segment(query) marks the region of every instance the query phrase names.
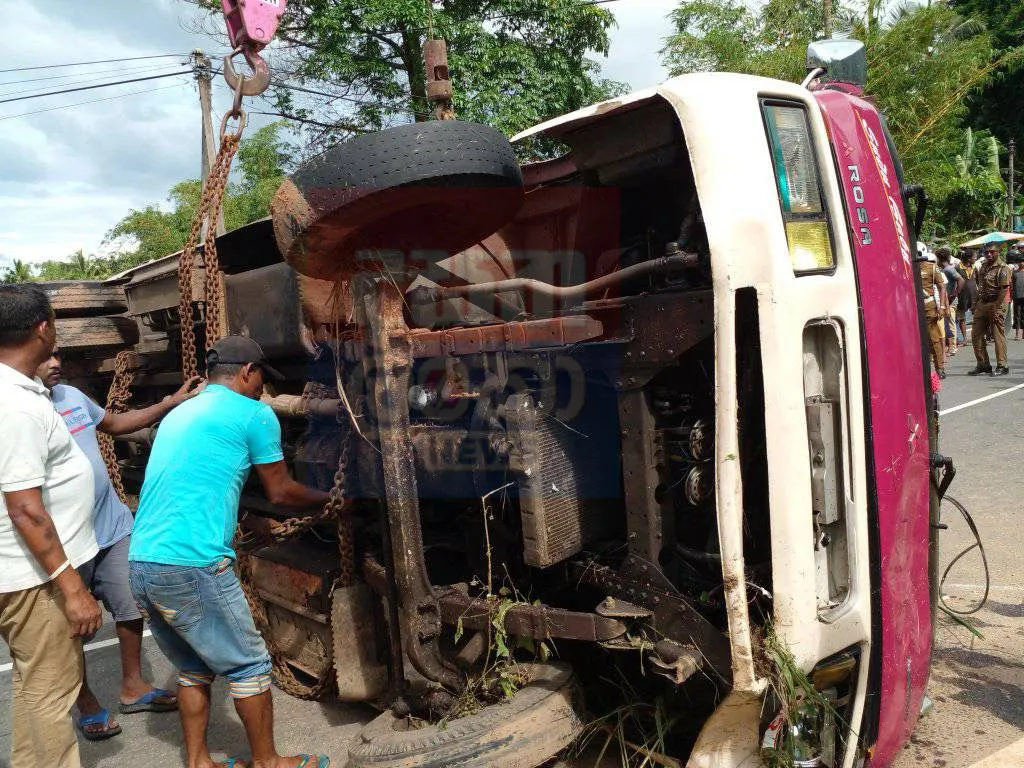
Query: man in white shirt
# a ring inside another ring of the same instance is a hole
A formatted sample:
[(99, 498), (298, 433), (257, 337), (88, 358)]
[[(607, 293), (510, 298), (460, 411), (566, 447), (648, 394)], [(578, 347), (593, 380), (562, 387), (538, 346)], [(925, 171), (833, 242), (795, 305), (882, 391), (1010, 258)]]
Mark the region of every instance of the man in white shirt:
[(101, 623), (100, 609), (75, 569), (95, 556), (98, 550), (92, 522), (93, 474), (88, 459), (75, 443), (35, 371), (51, 355), (55, 341), (54, 314), (47, 298), (37, 287), (26, 285), (0, 285), (0, 636), (8, 644), (13, 661), (13, 707), (12, 768), (80, 768), (80, 760), (71, 711), (82, 682), (81, 638), (97, 631)]

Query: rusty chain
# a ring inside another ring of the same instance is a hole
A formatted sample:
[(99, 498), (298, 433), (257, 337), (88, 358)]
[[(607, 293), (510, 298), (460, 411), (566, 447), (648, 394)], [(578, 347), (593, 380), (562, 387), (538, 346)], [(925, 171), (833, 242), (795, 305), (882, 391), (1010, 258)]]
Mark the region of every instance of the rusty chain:
[[(312, 515), (288, 520), (273, 527), (271, 538), (276, 542), (281, 543), (332, 517), (336, 517), (340, 563), (340, 574), (330, 590), (353, 585), (355, 576), (355, 558), (354, 531), (350, 495), (348, 491), (353, 440), (351, 430), (346, 424), (342, 429), (342, 446), (328, 501), (323, 509)], [(285, 692), (298, 698), (312, 700), (321, 698), (335, 683), (332, 657), (327, 674), (311, 685), (298, 679), (287, 662), (287, 655), (276, 646), (265, 605), (252, 580), (251, 552), (238, 548), (238, 576), (256, 626), (263, 636), (272, 660), (275, 682)]]
[(204, 222), (208, 222), (203, 245), (206, 327), (204, 353), (224, 332), (221, 310), (222, 285), (216, 248), (216, 225), (223, 203), (232, 161), (239, 145), (240, 134), (223, 134), (217, 155), (203, 189), (202, 198), (178, 264), (179, 313), (181, 331), (181, 347), (183, 374), (186, 380), (198, 374), (195, 332), (192, 304), (192, 285), (197, 246)]
[[(126, 350), (118, 353), (115, 359), (113, 380), (108, 392), (106, 411), (110, 413), (120, 413), (126, 409), (136, 370), (139, 364), (138, 356), (132, 351)], [(109, 478), (121, 501), (127, 504), (128, 498), (124, 488), (113, 437), (105, 433), (96, 432), (101, 455), (104, 460)]]
[[(187, 379), (197, 374), (197, 354), (192, 307), (192, 283), (197, 245), (205, 220), (208, 224), (203, 246), (206, 324), (205, 350), (225, 334), (222, 311), (222, 282), (216, 248), (216, 224), (222, 207), (232, 160), (238, 148), (244, 117), (238, 108), (239, 94), (236, 92), (236, 105), (222, 122), (220, 147), (205, 185), (201, 202), (178, 264), (179, 309), (183, 374)], [(350, 502), (346, 490), (352, 446), (351, 429), (345, 426), (337, 469), (328, 502), (315, 514), (289, 519), (273, 525), (271, 539), (279, 544), (333, 517), (337, 519), (340, 574), (332, 588), (348, 586), (354, 582), (355, 561), (354, 532)], [(335, 677), (329, 672), (311, 686), (298, 679), (287, 662), (287, 655), (276, 646), (265, 604), (252, 581), (252, 553), (246, 549), (246, 539), (239, 530), (236, 536), (238, 578), (257, 627), (263, 636), (272, 660), (274, 676), (278, 686), (288, 694), (304, 699), (319, 699), (335, 684)], [(228, 117), (239, 118), (239, 131), (233, 135), (225, 130)]]

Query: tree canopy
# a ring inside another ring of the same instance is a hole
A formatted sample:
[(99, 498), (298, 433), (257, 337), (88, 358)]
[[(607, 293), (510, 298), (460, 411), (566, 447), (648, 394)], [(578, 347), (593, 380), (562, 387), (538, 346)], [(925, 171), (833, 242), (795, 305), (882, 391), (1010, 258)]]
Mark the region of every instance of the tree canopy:
[[(997, 170), (1001, 143), (991, 133), (965, 134), (971, 117), (972, 98), (977, 99), (1000, 75), (1013, 70), (1021, 60), (1024, 48), (997, 46), (998, 34), (989, 29), (982, 18), (963, 14), (946, 3), (889, 5), (881, 0), (845, 3), (835, 0), (832, 27), (866, 43), (868, 59), (867, 92), (884, 112), (910, 182), (923, 183), (933, 202), (926, 233), (953, 236), (972, 229), (992, 226), (1005, 188)], [(804, 77), (806, 45), (825, 33), (824, 4), (813, 0), (770, 0), (754, 9), (738, 0), (683, 0), (670, 16), (674, 28), (662, 51), (663, 61), (673, 75), (702, 70), (729, 70), (797, 81)]]
[[(1016, 67), (1010, 67), (993, 77), (985, 86), (970, 97), (971, 110), (968, 120), (974, 128), (988, 130), (1008, 142), (1010, 138), (1014, 138), (1019, 146), (1024, 146), (1024, 112), (1017, 106), (1024, 102), (1024, 71)], [(950, 4), (960, 14), (982, 20), (990, 31), (993, 44), (998, 50), (1005, 51), (1024, 44), (1024, 3), (1020, 0), (951, 0)]]
[[(430, 36), (446, 39), (456, 114), (462, 119), (490, 124), (509, 135), (536, 123), (621, 92), (625, 86), (601, 79), (598, 66), (588, 55), (607, 55), (613, 15), (598, 3), (583, 0), (309, 0), (291, 0), (276, 36), (285, 43), (273, 52), (275, 84), (271, 91), (275, 113), (294, 119), (302, 128), (305, 142), (315, 150), (347, 136), (428, 117), (423, 44)], [(221, 13), (220, 0), (189, 0), (210, 9), (216, 17)]]

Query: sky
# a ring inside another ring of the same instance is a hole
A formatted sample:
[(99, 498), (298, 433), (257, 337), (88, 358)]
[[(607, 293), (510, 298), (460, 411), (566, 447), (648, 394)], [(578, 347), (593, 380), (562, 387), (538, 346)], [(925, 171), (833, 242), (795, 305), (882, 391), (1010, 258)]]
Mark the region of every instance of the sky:
[[(186, 75), (0, 104), (0, 270), (16, 258), (30, 262), (63, 258), (80, 248), (87, 253), (105, 254), (104, 234), (133, 208), (165, 204), (169, 188), (182, 179), (197, 177), (200, 163), (199, 105), (193, 78)], [(188, 51), (201, 47), (209, 54), (223, 53), (223, 44), (201, 32), (205, 16), (182, 0), (23, 0), (19, 3), (0, 2), (0, 27), (4, 32), (0, 61), (0, 74), (0, 101), (39, 92), (82, 86), (108, 79), (131, 79), (172, 72), (190, 72), (185, 64)], [(608, 57), (600, 59), (604, 76), (642, 89), (666, 78), (657, 53), (667, 32), (666, 16), (675, 0), (617, 0), (611, 5), (618, 21)], [(180, 56), (70, 68), (52, 68), (56, 64), (169, 54)], [(215, 127), (231, 98), (221, 78), (214, 78)], [(248, 131), (262, 124), (253, 120)]]

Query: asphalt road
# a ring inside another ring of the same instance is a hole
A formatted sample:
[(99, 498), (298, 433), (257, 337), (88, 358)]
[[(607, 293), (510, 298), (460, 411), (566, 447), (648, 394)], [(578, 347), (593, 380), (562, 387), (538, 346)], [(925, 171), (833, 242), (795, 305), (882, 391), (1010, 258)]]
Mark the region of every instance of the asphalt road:
[[(989, 562), (991, 586), (988, 602), (979, 613), (965, 618), (984, 636), (980, 639), (945, 615), (940, 620), (929, 692), (935, 708), (921, 720), (911, 743), (894, 767), (965, 768), (1024, 736), (1024, 578), (1024, 531), (1021, 499), (1024, 492), (1024, 470), (1019, 459), (1024, 439), (1024, 342), (1009, 341), (1008, 350), (1011, 375), (998, 377), (969, 377), (965, 373), (975, 365), (971, 349), (963, 347), (948, 366), (940, 401), (940, 451), (956, 460), (957, 476), (948, 493), (966, 506), (978, 526)], [(984, 572), (976, 550), (957, 564), (949, 574), (944, 591), (949, 606), (968, 611), (983, 596)], [(941, 514), (948, 526), (940, 541), (943, 566), (974, 540), (958, 511), (945, 503)], [(976, 400), (1003, 392), (1007, 393), (977, 404)]]
[[(967, 620), (985, 637), (979, 638), (946, 617), (939, 624), (930, 692), (935, 708), (923, 718), (912, 741), (894, 767), (929, 766), (936, 768), (966, 768), (1024, 735), (1024, 571), (1020, 500), (1024, 470), (1018, 459), (1024, 436), (1024, 342), (1009, 342), (1012, 375), (997, 378), (965, 376), (974, 359), (966, 347), (954, 358), (940, 398), (943, 411), (967, 406), (945, 414), (941, 420), (941, 451), (955, 458), (958, 474), (950, 493), (968, 507), (982, 535), (991, 568), (991, 593), (985, 609)], [(375, 713), (368, 708), (293, 699), (275, 690), (276, 734), (281, 751), (293, 753), (314, 751), (331, 755), (335, 765), (345, 765), (346, 745)], [(123, 734), (106, 742), (82, 742), (83, 765), (87, 768), (112, 768), (129, 765), (168, 767), (183, 765), (183, 751), (176, 713), (120, 716)], [(119, 671), (118, 648), (108, 642), (113, 632), (108, 621), (86, 654), (95, 692), (108, 705), (116, 704)], [(244, 732), (220, 683), (216, 685), (209, 742), (215, 757), (248, 754)], [(945, 592), (952, 607), (968, 608), (981, 595), (985, 577), (974, 552), (950, 573)], [(0, 646), (0, 766), (9, 766), (10, 728), (10, 670), (6, 647)], [(943, 563), (974, 541), (958, 513), (947, 505), (942, 518), (951, 526), (942, 539)], [(144, 668), (152, 681), (173, 688), (173, 673), (150, 637), (144, 641)], [(1015, 387), (1020, 389), (978, 404), (974, 401)]]

